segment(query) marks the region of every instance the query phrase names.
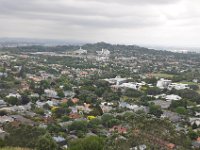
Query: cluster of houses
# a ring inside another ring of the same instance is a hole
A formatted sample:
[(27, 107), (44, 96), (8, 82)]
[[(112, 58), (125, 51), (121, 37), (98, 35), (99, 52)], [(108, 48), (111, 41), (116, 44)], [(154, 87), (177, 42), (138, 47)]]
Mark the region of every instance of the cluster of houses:
[(156, 86), (161, 89), (167, 89), (172, 90), (173, 89), (180, 90), (189, 89), (189, 88), (188, 84), (178, 83), (172, 83), (172, 81), (170, 80), (166, 80), (168, 79), (161, 78), (157, 83), (157, 85)]
[[(47, 100), (40, 100), (40, 97), (38, 93), (31, 93), (30, 96), (38, 99), (34, 104), (31, 102), (25, 105), (20, 105), (12, 106), (8, 104), (5, 100), (0, 100), (0, 111), (16, 112), (19, 115), (6, 115), (0, 116), (0, 126), (8, 122), (15, 124), (23, 123), (30, 125), (36, 125), (32, 120), (27, 118), (28, 117), (38, 116), (31, 109), (33, 104), (37, 108), (42, 108), (47, 105), (54, 109), (58, 108), (61, 104), (65, 104), (70, 100), (74, 105), (69, 107), (70, 111), (68, 117), (72, 120), (64, 122), (58, 122), (63, 127), (71, 123), (75, 120), (90, 120), (99, 116), (93, 116), (83, 117), (83, 114), (88, 114), (93, 110), (90, 104), (85, 103), (81, 105), (79, 103), (79, 99), (75, 97), (75, 92), (72, 90), (64, 91), (64, 98), (60, 98), (57, 92), (54, 87), (44, 89), (44, 95)], [(61, 75), (55, 75), (46, 71), (41, 70), (34, 74), (26, 74), (26, 80), (20, 79), (21, 88), (20, 90), (24, 91), (29, 89), (28, 80), (33, 80), (36, 84), (43, 80), (56, 80), (62, 75), (78, 81), (83, 78), (89, 78), (93, 75), (103, 70), (95, 68), (80, 69), (78, 68), (71, 68), (63, 65), (55, 64), (51, 64), (47, 66), (59, 71)], [(183, 116), (175, 112), (170, 111), (169, 108), (173, 101), (180, 101), (183, 99), (179, 95), (169, 94), (161, 94), (157, 95), (149, 95), (147, 96), (155, 99), (148, 102), (160, 106), (163, 112), (160, 118), (168, 118), (172, 122), (176, 124), (181, 123)], [(132, 70), (135, 74), (142, 70), (144, 65), (149, 65), (149, 69), (154, 68), (154, 71), (158, 70), (164, 66), (164, 62), (156, 62), (154, 66), (150, 66), (153, 60), (147, 59), (143, 59), (136, 55), (133, 57), (127, 57), (118, 55), (115, 57), (113, 65), (119, 66), (123, 66), (127, 64), (127, 69)], [(143, 81), (139, 82), (130, 82), (130, 78), (117, 76), (114, 78), (103, 79), (108, 82), (113, 90), (120, 89), (124, 90), (131, 89), (140, 91), (144, 86), (149, 87), (155, 87), (151, 84), (148, 84)], [(116, 110), (116, 106), (129, 111), (134, 112), (142, 111), (149, 114), (149, 108), (146, 106), (136, 104), (123, 101), (122, 100), (118, 101), (117, 105), (113, 102), (107, 102), (102, 100), (99, 105), (103, 113), (109, 113)], [(162, 78), (157, 81), (156, 87), (162, 90), (166, 89), (169, 90), (175, 89), (178, 90), (182, 90), (189, 89), (189, 85), (181, 83), (172, 83), (172, 80)], [(96, 51), (94, 59), (98, 62), (110, 61), (111, 52), (107, 49), (103, 49), (100, 51)], [(63, 56), (63, 55), (52, 52), (53, 53), (43, 52), (34, 53), (34, 59), (32, 62), (28, 62), (31, 67), (31, 63), (42, 68), (46, 65), (40, 63), (35, 60), (35, 55), (52, 56)], [(106, 135), (117, 131), (118, 133), (122, 134), (126, 134), (128, 130), (128, 127), (124, 125), (117, 125), (119, 126), (114, 126), (106, 131)], [(188, 121), (189, 125), (194, 125), (200, 126), (199, 112), (196, 112), (196, 115), (184, 121)], [(88, 55), (88, 51), (81, 48), (79, 49), (70, 53), (70, 54), (78, 57)], [(39, 126), (42, 126), (49, 121), (52, 116), (51, 110), (44, 112), (43, 121)], [(54, 136), (53, 138), (57, 143), (61, 143), (66, 148), (67, 146), (65, 140), (62, 136)], [(9, 98), (14, 97), (21, 100), (21, 95), (16, 91), (10, 93), (4, 97)], [(8, 55), (0, 56), (0, 60), (6, 61), (16, 58)], [(22, 66), (18, 66), (13, 66), (11, 71), (16, 72), (21, 72)], [(141, 149), (145, 149), (148, 147), (145, 145), (140, 145), (137, 147), (133, 147), (132, 150)], [(7, 72), (10, 70), (6, 70), (6, 72), (0, 72), (0, 77), (6, 77), (8, 76)], [(1, 129), (0, 132), (0, 137), (4, 138), (7, 133)], [(178, 64), (176, 63), (173, 58), (167, 58), (174, 61), (170, 62), (174, 65)], [(170, 70), (172, 68), (168, 66), (166, 70)], [(23, 58), (27, 58), (29, 57), (24, 55)], [(154, 59), (156, 57), (152, 56), (150, 57)], [(70, 136), (75, 136), (74, 134), (70, 134)], [(196, 146), (197, 145), (198, 141), (195, 141)], [(148, 58), (148, 56), (144, 56), (142, 57)], [(46, 62), (45, 58), (43, 62)], [(194, 81), (198, 82), (197, 80)]]
[(115, 78), (105, 79), (104, 80), (108, 82), (112, 85), (112, 88), (117, 89), (131, 89), (138, 90), (143, 86), (147, 84), (144, 82), (144, 81), (140, 83), (136, 82), (127, 82), (129, 81), (127, 80), (131, 78), (121, 78), (120, 76), (116, 76)]

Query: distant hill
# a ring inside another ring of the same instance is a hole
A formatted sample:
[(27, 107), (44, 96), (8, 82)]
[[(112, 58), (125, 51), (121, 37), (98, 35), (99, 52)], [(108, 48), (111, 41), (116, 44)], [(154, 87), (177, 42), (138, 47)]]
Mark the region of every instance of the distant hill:
[[(172, 57), (172, 56), (178, 59), (193, 59), (197, 60), (200, 59), (200, 54), (192, 53), (186, 53), (188, 54), (182, 53), (175, 53), (175, 52), (151, 49), (134, 45), (123, 45), (115, 44), (115, 45), (103, 42), (99, 42), (99, 43), (90, 44), (86, 44), (82, 45), (82, 48), (88, 50), (88, 53), (93, 54), (91, 53), (96, 54), (96, 51), (98, 51), (102, 49), (102, 48), (110, 50), (112, 55), (115, 56), (122, 56), (126, 57), (137, 56), (142, 56), (155, 57), (155, 56), (161, 59), (164, 57), (168, 57), (166, 56)], [(70, 45), (69, 45), (65, 44), (67, 45), (57, 46), (43, 46), (39, 45), (27, 46), (7, 47), (2, 47), (1, 46), (0, 51), (9, 52), (19, 53), (22, 52), (59, 52), (61, 53), (69, 51), (74, 51), (79, 49), (80, 47), (81, 46), (76, 44)]]

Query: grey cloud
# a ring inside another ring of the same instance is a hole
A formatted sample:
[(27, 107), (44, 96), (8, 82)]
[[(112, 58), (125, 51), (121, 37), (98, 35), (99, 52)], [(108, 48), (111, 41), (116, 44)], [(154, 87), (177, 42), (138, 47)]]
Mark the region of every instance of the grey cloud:
[[(200, 38), (199, 34), (200, 18), (199, 20), (200, 12), (198, 8), (200, 1), (198, 0), (122, 0), (0, 0), (0, 32), (1, 36), (6, 36), (39, 37), (50, 37), (64, 39), (68, 39), (72, 37), (77, 40), (85, 40), (85, 39), (94, 41), (103, 40), (124, 42), (133, 40), (139, 43), (144, 43), (148, 41), (154, 42), (167, 43), (168, 41), (177, 42), (181, 41), (181, 39), (186, 43), (191, 40), (195, 40)], [(187, 37), (183, 37), (186, 35), (187, 33)], [(196, 24), (195, 26), (191, 24)]]
[[(94, 1), (102, 3), (102, 2), (105, 3), (119, 3), (123, 5), (123, 4), (127, 4), (142, 5), (140, 4), (144, 5), (146, 5), (153, 4), (151, 5), (156, 4), (167, 4), (176, 3), (182, 0), (122, 0), (124, 1), (120, 0), (87, 0), (90, 1), (94, 2)], [(80, 0), (78, 1), (82, 1), (84, 0)]]
[[(126, 28), (141, 27), (157, 25), (161, 24), (163, 22), (159, 18), (159, 16), (151, 15), (142, 11), (139, 14), (138, 11), (139, 9), (134, 8), (133, 10), (126, 10), (127, 7), (121, 6), (118, 8), (112, 8), (109, 6), (103, 4), (99, 6), (93, 5), (95, 4), (90, 5), (86, 5), (82, 6), (75, 3), (70, 4), (66, 3), (62, 3), (65, 1), (60, 1), (58, 4), (50, 0), (46, 1), (45, 5), (38, 0), (26, 1), (28, 0), (18, 0), (18, 3), (14, 3), (10, 0), (3, 0), (0, 11), (2, 16), (5, 15), (10, 16), (16, 18), (23, 18), (29, 20), (31, 19), (55, 21), (62, 24), (75, 26), (99, 28)], [(102, 7), (106, 7), (103, 10)], [(123, 9), (120, 12), (119, 9)]]

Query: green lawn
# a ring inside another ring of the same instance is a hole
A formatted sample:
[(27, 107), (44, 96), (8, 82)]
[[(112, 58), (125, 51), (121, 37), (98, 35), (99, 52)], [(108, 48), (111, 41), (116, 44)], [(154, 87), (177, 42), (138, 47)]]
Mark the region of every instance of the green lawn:
[(200, 85), (198, 83), (192, 82), (179, 82), (179, 83), (191, 85)]
[(152, 76), (160, 78), (173, 78), (174, 75), (170, 74), (160, 73), (152, 73)]

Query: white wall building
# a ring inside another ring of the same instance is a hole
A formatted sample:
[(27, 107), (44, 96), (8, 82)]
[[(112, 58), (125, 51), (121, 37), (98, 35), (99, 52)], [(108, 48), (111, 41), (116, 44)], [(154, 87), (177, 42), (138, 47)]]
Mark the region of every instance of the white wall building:
[(87, 50), (85, 50), (80, 47), (80, 49), (73, 52), (76, 54), (82, 55), (83, 54), (87, 54)]
[(177, 101), (183, 99), (181, 97), (177, 95), (172, 94), (170, 95), (166, 95), (165, 99), (167, 100), (165, 101)]
[(118, 86), (121, 88), (126, 88), (138, 90), (144, 85), (147, 83), (142, 82), (144, 83), (130, 82), (128, 83), (123, 83), (120, 85)]
[(21, 95), (18, 93), (14, 94), (12, 93), (8, 93), (10, 94), (6, 96), (6, 98), (15, 97), (19, 99), (21, 98)]
[(156, 86), (161, 89), (163, 89), (168, 88), (168, 87), (171, 83), (173, 81), (169, 80), (166, 79), (162, 78), (161, 78), (158, 82), (157, 80), (157, 85)]
[(176, 90), (180, 90), (189, 89), (189, 88), (188, 84), (176, 83), (171, 83), (168, 87), (169, 90), (176, 89)]
[(106, 49), (102, 49), (102, 51), (96, 51), (98, 55), (103, 56), (107, 56), (107, 58), (110, 54), (110, 51)]
[(114, 77), (116, 78), (105, 79), (103, 79), (111, 84), (120, 85), (121, 85), (121, 84), (126, 82), (127, 80), (127, 78), (122, 78), (119, 76)]
[(45, 93), (47, 97), (56, 97), (57, 96), (57, 92), (55, 90), (49, 89), (45, 89), (44, 92)]

